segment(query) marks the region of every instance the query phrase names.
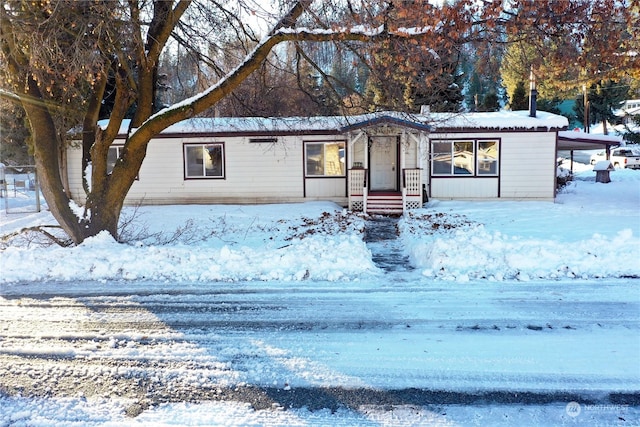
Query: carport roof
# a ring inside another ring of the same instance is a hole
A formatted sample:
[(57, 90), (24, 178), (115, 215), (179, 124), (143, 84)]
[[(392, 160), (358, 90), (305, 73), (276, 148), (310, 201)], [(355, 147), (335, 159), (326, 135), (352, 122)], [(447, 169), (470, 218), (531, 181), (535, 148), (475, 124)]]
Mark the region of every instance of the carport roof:
[(558, 131), (558, 150), (566, 150), (570, 151), (575, 150), (582, 150), (605, 149), (609, 147), (622, 145), (622, 137), (610, 135), (590, 134), (577, 131)]

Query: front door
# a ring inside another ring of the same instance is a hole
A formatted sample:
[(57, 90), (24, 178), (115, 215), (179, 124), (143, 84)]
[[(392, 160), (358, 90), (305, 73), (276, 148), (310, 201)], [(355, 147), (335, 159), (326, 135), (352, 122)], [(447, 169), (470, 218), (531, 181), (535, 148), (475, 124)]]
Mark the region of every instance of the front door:
[(396, 136), (387, 136), (383, 137), (372, 137), (370, 141), (370, 191), (398, 191), (398, 167), (397, 163), (398, 159), (397, 153), (398, 147), (398, 140)]

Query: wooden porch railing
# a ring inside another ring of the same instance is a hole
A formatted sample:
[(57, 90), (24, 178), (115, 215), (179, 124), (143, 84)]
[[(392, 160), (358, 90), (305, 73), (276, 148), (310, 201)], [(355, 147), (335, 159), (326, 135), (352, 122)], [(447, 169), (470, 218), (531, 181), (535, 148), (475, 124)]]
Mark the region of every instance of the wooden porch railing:
[(406, 190), (408, 195), (421, 195), (421, 169), (403, 169), (403, 186)]
[[(404, 169), (402, 172), (402, 209), (405, 210), (421, 208), (423, 203), (422, 196), (422, 169)], [(367, 212), (367, 201), (368, 197), (367, 178), (367, 169), (349, 169), (349, 175), (348, 194), (349, 210)]]
[(349, 192), (348, 196), (349, 204), (349, 210), (366, 212), (366, 201), (368, 192), (366, 179), (367, 175), (367, 169), (358, 168), (358, 169), (349, 169)]
[(402, 177), (403, 181), (402, 190), (403, 206), (404, 210), (417, 209), (422, 207), (423, 200), (422, 199), (422, 188), (421, 169), (404, 169)]

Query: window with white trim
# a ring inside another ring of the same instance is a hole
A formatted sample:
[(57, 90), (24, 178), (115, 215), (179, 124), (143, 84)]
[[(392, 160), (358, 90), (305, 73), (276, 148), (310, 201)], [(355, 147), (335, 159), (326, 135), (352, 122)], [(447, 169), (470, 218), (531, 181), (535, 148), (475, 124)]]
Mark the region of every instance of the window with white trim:
[(345, 142), (309, 142), (305, 144), (305, 175), (318, 177), (327, 176), (345, 176)]
[(184, 144), (184, 162), (185, 178), (224, 178), (224, 145), (221, 143), (211, 143), (207, 144)]
[(499, 156), (499, 142), (496, 140), (466, 140), (450, 141), (436, 140), (431, 142), (431, 176), (497, 176), (499, 170), (498, 166)]

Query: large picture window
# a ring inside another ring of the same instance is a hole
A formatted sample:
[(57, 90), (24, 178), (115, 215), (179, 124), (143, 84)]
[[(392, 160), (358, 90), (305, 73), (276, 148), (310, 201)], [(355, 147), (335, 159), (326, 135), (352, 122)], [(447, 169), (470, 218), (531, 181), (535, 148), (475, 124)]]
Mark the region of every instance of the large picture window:
[(433, 141), (431, 147), (432, 156), (431, 159), (431, 174), (434, 176), (494, 176), (498, 175), (498, 155), (499, 145), (498, 141), (492, 140), (462, 140), (460, 141)]
[(224, 178), (224, 147), (222, 143), (216, 143), (212, 144), (184, 144), (185, 174), (185, 178)]
[(306, 176), (345, 176), (345, 146), (344, 142), (329, 142), (315, 143), (305, 143), (305, 169)]

